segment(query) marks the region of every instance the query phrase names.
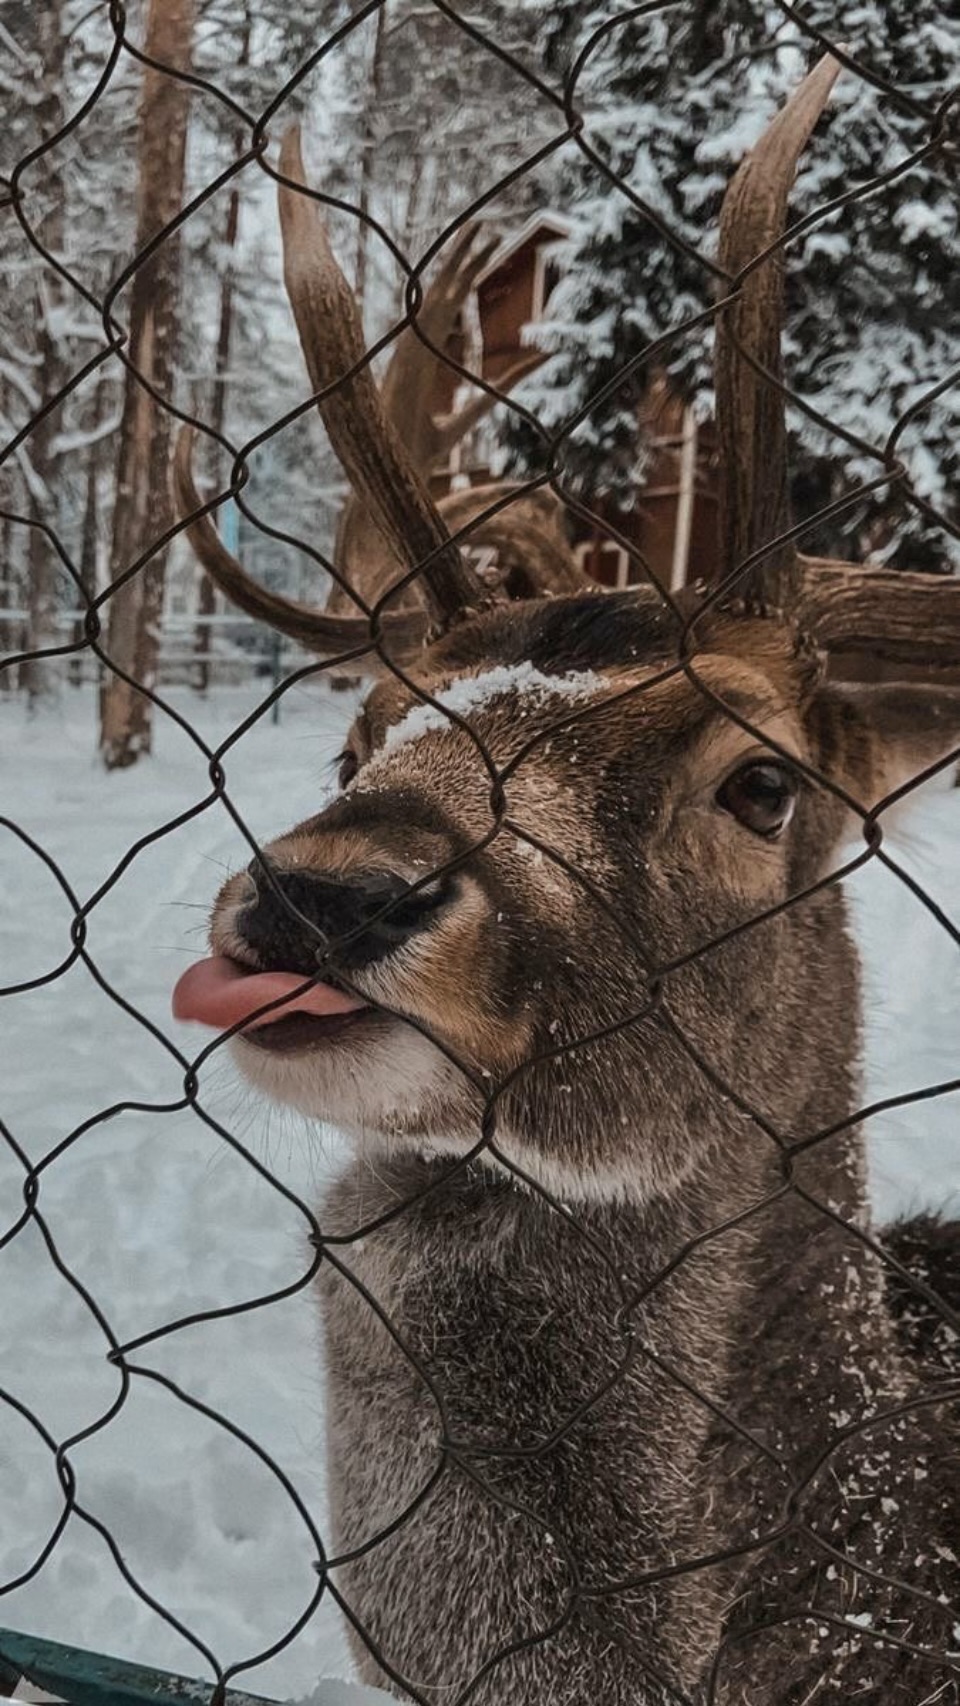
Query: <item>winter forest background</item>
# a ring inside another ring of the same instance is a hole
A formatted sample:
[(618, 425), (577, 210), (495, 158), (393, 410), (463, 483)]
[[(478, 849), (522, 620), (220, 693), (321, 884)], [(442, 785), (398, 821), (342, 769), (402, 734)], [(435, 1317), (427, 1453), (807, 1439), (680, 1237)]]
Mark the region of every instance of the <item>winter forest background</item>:
[[(558, 92), (574, 66), (585, 140), (627, 189), (619, 188), (568, 141), (561, 111), (439, 7), (403, 0), (353, 10), (338, 0), (294, 8), (275, 0), (134, 0), (126, 15), (126, 41), (220, 91), (153, 76), (127, 48), (111, 69), (118, 13), (88, 0), (5, 1), (0, 22), (0, 68), (7, 108), (2, 168), (37, 243), (7, 205), (0, 232), (0, 433), (13, 443), (0, 468), (3, 556), (0, 620), (9, 651), (66, 642), (78, 599), (46, 523), (91, 593), (119, 577), (169, 526), (170, 419), (128, 381), (117, 356), (102, 361), (105, 311), (141, 366), (149, 316), (157, 335), (150, 372), (157, 389), (239, 446), (268, 428), (306, 394), (302, 365), (282, 287), (274, 185), (254, 164), (222, 184), (129, 280), (124, 270), (160, 227), (240, 157), (250, 135), (230, 101), (256, 117), (305, 64), (272, 120), (274, 134), (302, 117), (312, 181), (374, 219), (413, 260), (478, 197), (494, 235), (514, 233), (534, 209), (559, 210), (572, 225), (544, 320), (527, 333), (550, 357), (516, 389), (516, 400), (556, 430), (648, 343), (711, 302), (711, 272), (662, 236), (656, 218), (709, 257), (721, 191), (735, 166), (810, 59), (810, 41), (776, 0), (678, 4), (613, 23), (579, 66), (580, 49), (619, 9), (563, 0), (478, 0), (469, 20)], [(956, 149), (922, 160), (879, 193), (838, 211), (791, 247), (787, 381), (831, 426), (792, 410), (794, 498), (799, 516), (812, 514), (876, 467), (842, 438), (845, 430), (882, 445), (895, 419), (950, 373), (959, 271)], [(845, 43), (897, 97), (855, 75), (843, 76), (801, 172), (792, 207), (795, 218), (906, 158), (927, 138), (921, 110), (943, 96), (960, 65), (960, 20), (935, 0), (876, 0), (837, 7), (812, 0), (803, 16)], [(171, 669), (220, 642), (188, 617), (215, 609), (182, 543), (158, 553), (105, 607), (109, 655), (149, 683), (160, 644)], [(312, 413), (266, 438), (250, 459), (249, 501), (266, 520), (330, 549), (345, 486)], [(627, 504), (643, 476), (645, 366), (589, 410), (565, 449), (565, 464), (581, 494)], [(957, 564), (957, 541), (882, 489), (805, 537), (806, 550), (945, 571)], [(948, 386), (919, 410), (899, 445), (919, 494), (956, 520), (960, 389)], [(339, 256), (362, 302), (368, 337), (379, 337), (401, 310), (402, 272), (377, 231), (346, 212), (330, 219)], [(276, 586), (315, 601), (324, 594), (315, 564), (254, 529), (243, 542), (246, 565)], [(145, 711), (116, 680), (105, 691), (103, 749), (107, 764), (129, 764), (150, 744)], [(710, 331), (670, 344), (663, 360), (676, 392), (710, 413)], [(543, 449), (524, 422), (500, 407), (491, 424), (499, 467), (534, 468)], [(35, 701), (84, 667), (32, 661), (2, 672), (5, 691), (21, 688)], [(32, 414), (88, 363), (89, 374), (20, 438)], [(497, 188), (525, 159), (537, 163)]]
[[(48, 1446), (11, 1402), (0, 1403), (0, 1623), (195, 1675), (209, 1674), (198, 1640), (226, 1663), (252, 1663), (237, 1685), (288, 1699), (348, 1667), (341, 1625), (328, 1600), (307, 1616), (318, 1583), (307, 1538), (282, 1488), (235, 1438), (151, 1378), (156, 1371), (260, 1441), (323, 1525), (322, 1377), (304, 1272), (303, 1224), (287, 1198), (183, 1105), (183, 1070), (168, 1044), (192, 1058), (198, 1041), (169, 1018), (169, 989), (201, 944), (209, 898), (250, 853), (211, 792), (206, 760), (187, 731), (225, 748), (230, 797), (253, 834), (264, 839), (323, 804), (354, 701), (316, 678), (284, 693), (279, 727), (254, 717), (276, 674), (302, 661), (245, 621), (219, 611), (182, 538), (153, 550), (174, 521), (167, 481), (174, 429), (105, 350), (104, 320), (161, 393), (240, 447), (257, 438), (245, 498), (267, 525), (331, 552), (346, 485), (313, 409), (271, 431), (310, 391), (283, 286), (274, 183), (256, 166), (222, 177), (250, 145), (249, 125), (307, 65), (270, 118), (271, 146), (300, 117), (311, 181), (374, 219), (412, 261), (478, 198), (494, 235), (511, 238), (541, 209), (570, 224), (545, 318), (531, 332), (548, 357), (512, 394), (551, 429), (578, 413), (649, 342), (711, 302), (710, 272), (663, 237), (658, 219), (710, 256), (722, 186), (815, 51), (778, 0), (683, 0), (659, 10), (559, 0), (475, 0), (468, 12), (429, 1), (129, 0), (123, 50), (119, 0), (0, 0), (0, 72), (6, 117), (0, 151), (0, 654), (42, 651), (80, 639), (78, 588), (95, 597), (153, 552), (100, 608), (105, 651), (138, 680), (158, 683), (169, 714), (151, 717), (118, 677), (102, 683), (89, 650), (0, 668), (4, 1026), (0, 1028), (0, 1386), (70, 1447), (85, 1509), (113, 1535), (138, 1592), (90, 1524), (72, 1519), (46, 1555), (64, 1505)], [(960, 152), (954, 143), (793, 242), (788, 269), (787, 381), (833, 428), (790, 409), (796, 512), (808, 516), (875, 468), (842, 438), (844, 429), (881, 446), (898, 417), (953, 373), (957, 359)], [(922, 112), (960, 77), (960, 14), (936, 0), (807, 0), (801, 11), (898, 92), (844, 75), (802, 166), (791, 209), (795, 218), (913, 154), (929, 135)], [(875, 860), (848, 884), (867, 970), (866, 1103), (955, 1079), (960, 980), (955, 942)], [(870, 1120), (873, 1203), (878, 1217), (960, 1202), (955, 1093)], [(203, 1070), (203, 1103), (283, 1186), (315, 1202), (339, 1141), (242, 1093), (222, 1054)], [(626, 505), (648, 465), (642, 371), (588, 411), (566, 448), (566, 468), (584, 496)], [(880, 490), (803, 541), (808, 550), (950, 573), (960, 560), (954, 536)], [(960, 386), (946, 384), (912, 419), (899, 445), (917, 491), (956, 524)], [(959, 790), (917, 801), (898, 856), (949, 918), (960, 919)], [(401, 311), (403, 274), (384, 240), (347, 211), (330, 214), (332, 237), (374, 340)], [(122, 1407), (103, 1333), (30, 1222), (9, 1237), (23, 1203), (24, 1157), (42, 1168), (41, 1201), (61, 1253), (122, 1341), (148, 1337)], [(314, 560), (226, 509), (244, 565), (271, 585), (315, 604), (326, 590)], [(585, 139), (629, 195), (566, 141), (563, 111), (455, 20), (459, 16), (559, 92), (573, 70)], [(702, 419), (711, 412), (708, 330), (669, 346), (668, 381)], [(482, 425), (496, 469), (536, 469), (540, 441), (502, 405)], [(126, 269), (162, 226), (200, 196), (186, 223), (133, 275)], [(88, 951), (119, 1003), (72, 956), (76, 905), (85, 907)], [(231, 459), (204, 446), (200, 475), (226, 484)], [(149, 72), (138, 51), (199, 79), (193, 85)], [(175, 1318), (226, 1309), (222, 1318), (162, 1336)], [(251, 1297), (293, 1289), (267, 1308), (246, 1308)]]

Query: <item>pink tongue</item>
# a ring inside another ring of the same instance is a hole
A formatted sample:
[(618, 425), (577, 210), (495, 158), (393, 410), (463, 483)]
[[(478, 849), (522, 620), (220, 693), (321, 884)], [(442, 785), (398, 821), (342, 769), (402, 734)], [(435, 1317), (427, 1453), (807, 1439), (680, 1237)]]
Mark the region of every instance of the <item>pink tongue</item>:
[[(298, 1012), (324, 1016), (362, 1010), (364, 1003), (327, 985), (316, 984), (303, 988), (305, 980), (301, 974), (282, 972), (250, 972), (227, 957), (216, 956), (194, 964), (176, 983), (172, 1004), (174, 1017), (199, 1022), (218, 1029), (226, 1030), (249, 1018), (248, 1029), (275, 1022)], [(285, 996), (292, 997), (284, 1005), (262, 1015), (258, 1009)]]

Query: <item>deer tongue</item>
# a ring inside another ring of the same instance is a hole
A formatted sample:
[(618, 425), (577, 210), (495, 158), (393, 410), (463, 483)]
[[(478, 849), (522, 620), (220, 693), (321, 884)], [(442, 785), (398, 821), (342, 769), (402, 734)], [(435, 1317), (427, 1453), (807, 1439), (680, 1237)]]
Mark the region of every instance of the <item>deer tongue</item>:
[[(302, 974), (278, 971), (254, 972), (223, 956), (215, 956), (194, 964), (178, 981), (173, 992), (172, 1005), (174, 1017), (199, 1022), (221, 1030), (229, 1029), (245, 1020), (249, 1020), (248, 1028), (271, 1024), (298, 1012), (326, 1016), (361, 1010), (365, 1003), (341, 991), (321, 983), (306, 985)], [(284, 1005), (262, 1014), (259, 1009), (284, 997), (291, 997)]]

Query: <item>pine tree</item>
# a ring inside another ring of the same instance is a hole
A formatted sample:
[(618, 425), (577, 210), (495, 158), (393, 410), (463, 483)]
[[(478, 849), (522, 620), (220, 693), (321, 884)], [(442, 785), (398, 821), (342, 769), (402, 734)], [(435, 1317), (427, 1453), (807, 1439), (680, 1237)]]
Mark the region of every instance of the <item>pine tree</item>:
[[(882, 447), (897, 418), (948, 373), (955, 358), (959, 250), (956, 152), (944, 148), (888, 186), (830, 217), (791, 245), (787, 260), (786, 378), (792, 388), (837, 424)], [(736, 164), (818, 51), (775, 5), (723, 0), (624, 23), (605, 37), (577, 89), (588, 141), (649, 211), (709, 259), (714, 250), (719, 200)], [(650, 343), (711, 304), (716, 287), (709, 269), (679, 249), (597, 168), (582, 161), (560, 187), (573, 201), (579, 228), (542, 337), (552, 357), (517, 394), (550, 427), (557, 428)], [(960, 19), (933, 0), (867, 0), (843, 6), (812, 0), (804, 15), (903, 94), (900, 102), (846, 71), (804, 160), (790, 207), (794, 220), (902, 161), (930, 135), (922, 110), (933, 111), (955, 81), (960, 60)], [(943, 567), (958, 550), (948, 535), (906, 505), (892, 487), (804, 536), (803, 547), (854, 558), (867, 553), (905, 567)], [(646, 365), (592, 411), (565, 451), (565, 463), (586, 490), (611, 492), (627, 503), (635, 492), (639, 443), (638, 407), (652, 369)], [(792, 409), (790, 415), (795, 508), (801, 518), (879, 471), (880, 465)], [(960, 464), (960, 388), (926, 406), (898, 447), (919, 493), (957, 519), (955, 495)], [(659, 359), (683, 396), (709, 411), (711, 335), (707, 329), (670, 343)], [(602, 15), (565, 7), (567, 57)], [(538, 455), (528, 432), (513, 430), (513, 451), (529, 461)]]

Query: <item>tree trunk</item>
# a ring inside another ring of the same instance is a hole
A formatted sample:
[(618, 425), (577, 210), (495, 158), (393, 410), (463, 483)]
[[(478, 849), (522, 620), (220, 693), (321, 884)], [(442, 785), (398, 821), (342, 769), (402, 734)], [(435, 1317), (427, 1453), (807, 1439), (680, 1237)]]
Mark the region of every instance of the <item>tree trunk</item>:
[[(60, 566), (47, 537), (37, 528), (29, 528), (27, 607), (27, 649), (39, 651), (58, 644), (57, 614), (60, 588)], [(59, 0), (50, 0), (41, 10), (38, 44), (44, 67), (38, 117), (40, 132), (45, 139), (57, 133), (63, 122), (62, 92), (64, 64), (64, 42)], [(50, 267), (45, 267), (38, 273), (36, 291), (36, 351), (44, 396), (54, 396), (65, 380), (65, 368), (54, 313), (62, 298), (62, 283)], [(52, 510), (51, 452), (59, 411), (55, 411), (38, 422), (23, 447), (33, 472), (30, 508), (34, 517), (56, 528), (58, 516)], [(40, 222), (38, 235), (53, 254), (60, 254), (63, 244), (64, 189), (59, 150), (55, 149), (44, 158), (48, 175), (43, 188), (50, 210)], [(31, 711), (55, 695), (58, 683), (59, 659), (31, 658), (21, 666), (20, 683), (26, 690)]]
[(78, 569), (83, 590), (90, 599), (96, 595), (97, 548), (99, 531), (99, 478), (102, 449), (102, 443), (98, 435), (102, 420), (102, 387), (97, 386), (92, 415), (92, 430), (95, 436), (87, 449), (84, 508)]
[[(14, 622), (1, 613), (14, 609), (18, 603), (20, 594), (16, 571), (19, 554), (19, 536), (23, 530), (12, 522), (4, 512), (0, 521), (0, 610), (0, 657), (20, 650), (18, 629)], [(19, 666), (7, 665), (0, 669), (0, 695), (11, 692), (18, 686)]]
[[(382, 99), (383, 52), (385, 40), (387, 4), (379, 8), (376, 16), (362, 134), (361, 166), (357, 205), (363, 215), (369, 214), (373, 184), (378, 124)], [(367, 285), (369, 228), (362, 217), (357, 225), (357, 249), (355, 275), (355, 292), (362, 321), (366, 303)]]
[[(173, 522), (169, 469), (174, 422), (129, 371), (125, 383), (111, 558), (111, 580), (123, 574)], [(177, 214), (183, 199), (189, 96), (186, 85), (149, 66), (145, 68), (138, 128), (137, 252)], [(180, 244), (175, 234), (135, 273), (130, 298), (128, 355), (135, 371), (165, 396), (170, 394), (174, 381), (177, 342)], [(154, 555), (111, 599), (106, 655), (142, 689), (155, 687), (163, 602), (166, 550)], [(152, 703), (138, 687), (110, 674), (101, 693), (101, 751), (107, 768), (127, 767), (152, 748)], [(195, 0), (150, 0), (144, 52), (152, 59), (184, 70), (190, 63)]]
[[(97, 590), (97, 551), (100, 519), (99, 480), (103, 447), (99, 434), (103, 413), (104, 386), (98, 383), (93, 400), (90, 422), (93, 437), (86, 451), (85, 487), (79, 558), (77, 566), (83, 590), (89, 598), (94, 598)], [(70, 659), (69, 678), (73, 686), (81, 686), (83, 678), (85, 653), (79, 651)], [(83, 639), (83, 622), (81, 617), (74, 626), (73, 640), (78, 643)]]
[[(226, 374), (229, 362), (232, 329), (234, 284), (232, 262), (228, 261), (222, 282), (216, 358), (217, 374), (210, 415), (210, 426), (215, 433), (222, 433), (225, 411)], [(216, 611), (216, 588), (208, 575), (200, 568), (199, 575), (198, 615), (201, 619), (196, 626), (194, 649), (197, 659), (196, 685), (199, 692), (206, 693), (210, 683), (210, 655), (212, 639), (212, 629), (209, 619)], [(232, 250), (236, 241), (239, 213), (239, 191), (235, 187), (230, 191), (224, 237), (225, 248)]]
[[(229, 367), (233, 323), (234, 279), (233, 253), (237, 241), (240, 201), (239, 189), (235, 179), (229, 197), (222, 245), (227, 257), (222, 280), (216, 356), (216, 378), (210, 416), (211, 429), (218, 434), (222, 433), (225, 414), (227, 375)], [(198, 662), (196, 681), (197, 691), (206, 694), (210, 683), (210, 655), (212, 640), (212, 628), (209, 619), (216, 611), (216, 588), (208, 575), (199, 568), (198, 622), (196, 629), (194, 647)], [(244, 26), (237, 65), (245, 67), (249, 64), (250, 22), (248, 13)], [(236, 153), (240, 153), (244, 144), (244, 133), (238, 130), (233, 139)]]

